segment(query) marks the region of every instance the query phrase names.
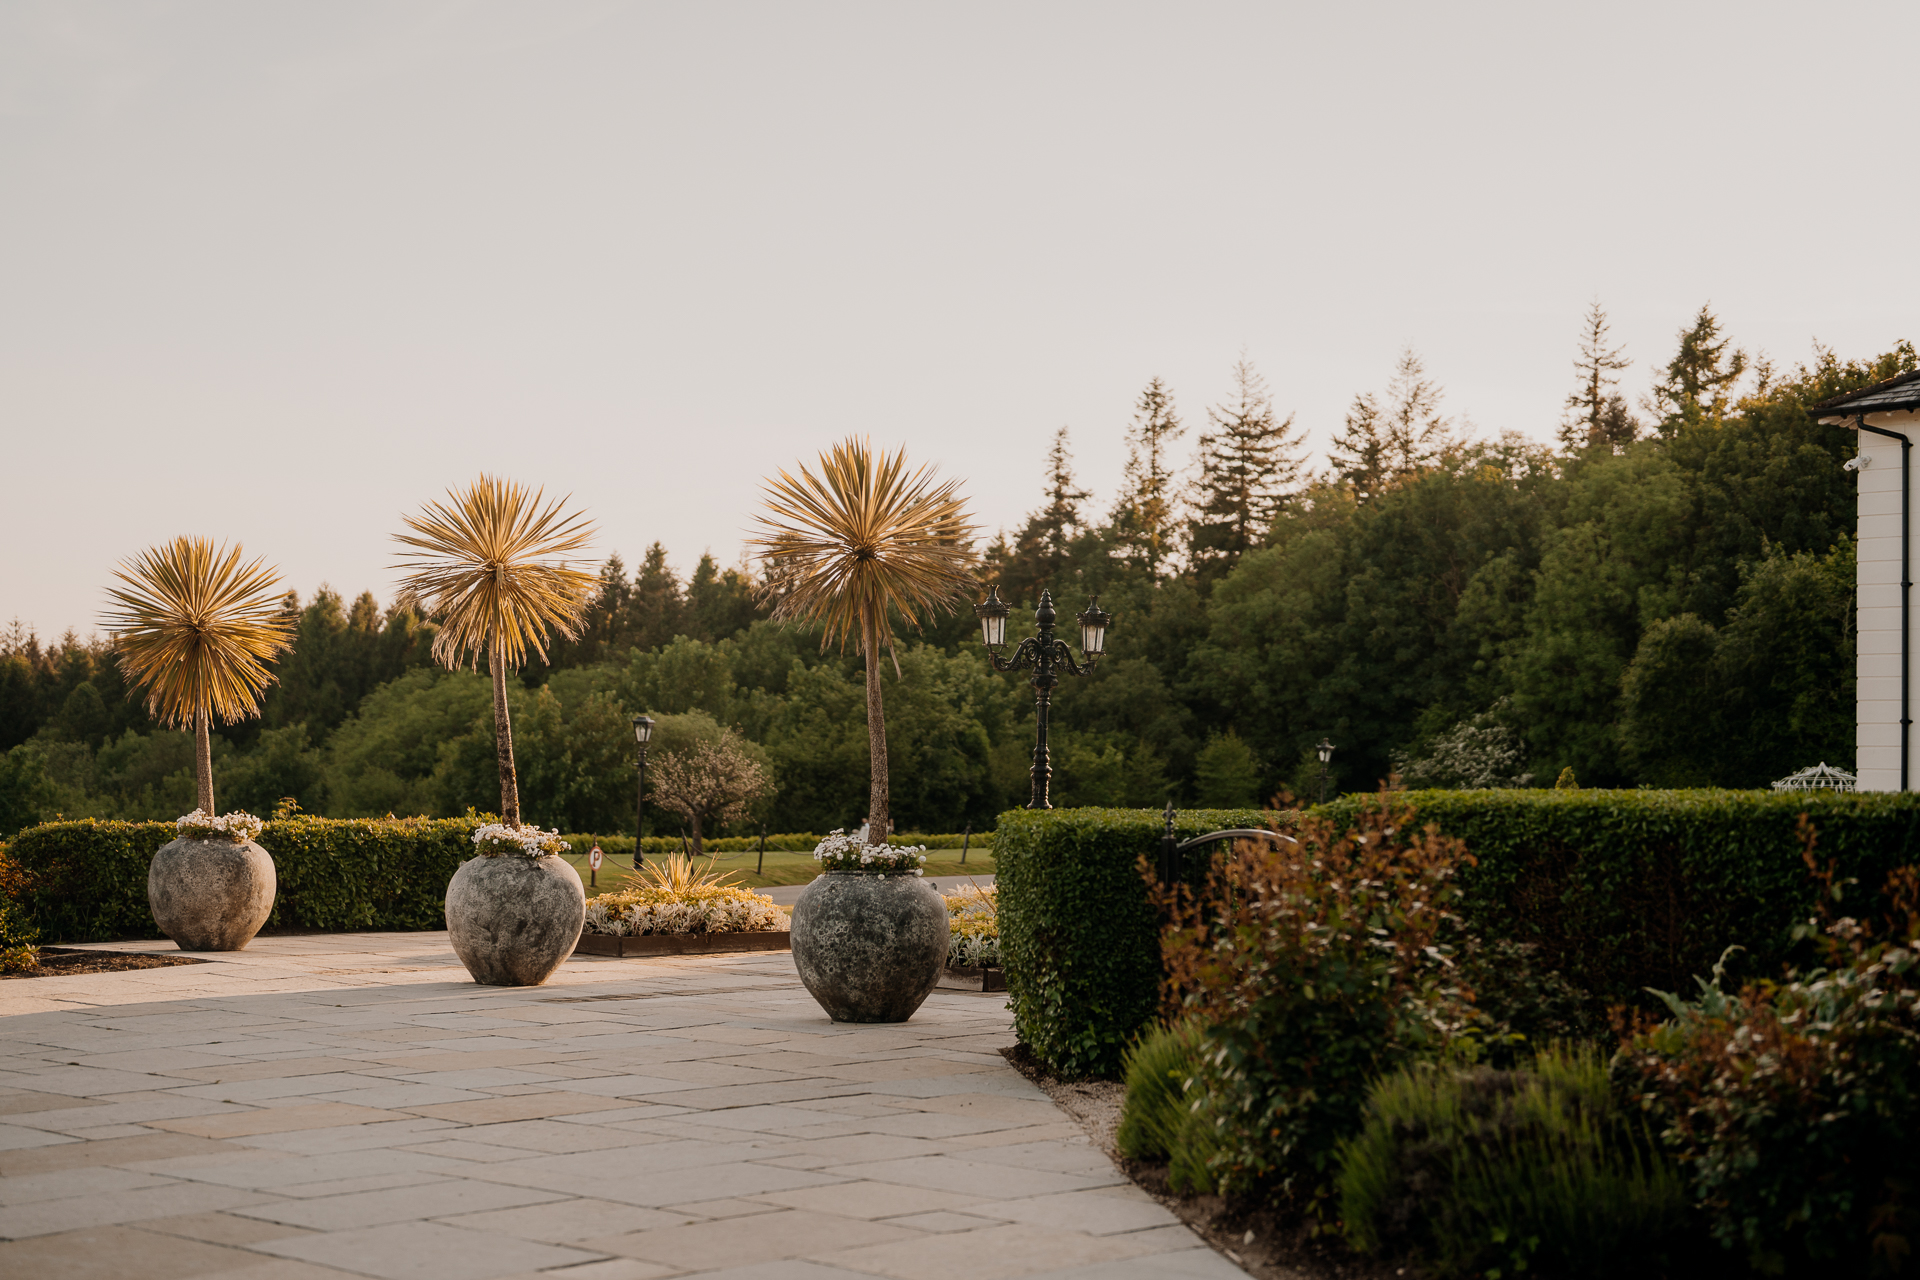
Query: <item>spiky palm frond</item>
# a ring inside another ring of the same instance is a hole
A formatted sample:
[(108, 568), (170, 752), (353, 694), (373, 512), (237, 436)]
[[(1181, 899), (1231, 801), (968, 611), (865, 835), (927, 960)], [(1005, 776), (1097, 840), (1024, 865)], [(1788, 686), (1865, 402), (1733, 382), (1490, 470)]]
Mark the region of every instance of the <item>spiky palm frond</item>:
[(543, 495), (512, 482), (484, 475), (464, 490), (449, 491), (450, 503), (429, 502), (420, 515), (403, 517), (412, 534), (395, 534), (397, 540), (416, 550), (402, 552), (400, 568), (410, 570), (402, 580), (400, 600), (442, 620), (432, 651), (442, 664), (453, 668), (487, 648), (496, 649), (508, 668), (522, 667), (530, 650), (545, 659), (545, 631), (550, 627), (569, 639), (577, 637), (587, 598), (601, 581), (596, 573), (572, 566), (565, 558), (587, 546), (594, 530), (585, 515), (564, 513), (565, 498), (540, 506)]
[(182, 536), (122, 563), (114, 573), (127, 587), (108, 589), (108, 596), (120, 606), (102, 617), (131, 683), (145, 689), (148, 712), (165, 725), (191, 724), (204, 712), (228, 724), (259, 713), (259, 696), (274, 679), (263, 663), (290, 647), (293, 628), (277, 593), (278, 574), (258, 559), (243, 564), (241, 546), (217, 547), (209, 540)]
[(784, 470), (767, 484), (766, 510), (751, 542), (765, 563), (768, 582), (777, 586), (776, 619), (821, 623), (825, 642), (863, 640), (870, 626), (876, 642), (888, 639), (889, 618), (895, 613), (915, 627), (932, 609), (950, 608), (973, 590), (971, 537), (975, 531), (953, 481), (936, 484), (929, 466), (908, 473), (903, 451), (875, 453), (864, 440), (847, 439), (820, 456), (818, 477), (802, 465), (797, 477)]

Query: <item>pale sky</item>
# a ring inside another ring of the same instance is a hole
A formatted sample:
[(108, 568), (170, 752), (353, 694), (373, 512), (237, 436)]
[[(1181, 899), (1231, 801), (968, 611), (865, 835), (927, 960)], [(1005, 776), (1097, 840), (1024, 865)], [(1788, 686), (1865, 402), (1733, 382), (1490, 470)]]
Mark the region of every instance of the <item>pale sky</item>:
[(277, 564), (304, 598), (323, 582), (389, 599), (399, 515), (488, 469), (573, 496), (630, 564), (657, 538), (684, 573), (705, 549), (734, 562), (764, 474), (856, 432), (958, 475), (988, 531), (1035, 507), (1050, 433), (1069, 425), (1083, 481), (1111, 503), (1133, 398), (1157, 374), (1197, 426), (1243, 350), (1308, 432), (1316, 465), (1355, 392), (1382, 388), (1409, 344), (1480, 432), (1553, 436), (1585, 307), (1598, 297), (1634, 360), (1623, 387), (1636, 399), (1698, 306), (1710, 300), (1736, 342), (1792, 365), (1819, 340), (1854, 358), (1920, 337), (1912, 50), (1920, 45), (1920, 4), (1886, 3), (1341, 4), (487, 3), (155, 3), (0, 0), (0, 415), (6, 474), (0, 611), (50, 635), (94, 629), (113, 562), (182, 532), (238, 541)]

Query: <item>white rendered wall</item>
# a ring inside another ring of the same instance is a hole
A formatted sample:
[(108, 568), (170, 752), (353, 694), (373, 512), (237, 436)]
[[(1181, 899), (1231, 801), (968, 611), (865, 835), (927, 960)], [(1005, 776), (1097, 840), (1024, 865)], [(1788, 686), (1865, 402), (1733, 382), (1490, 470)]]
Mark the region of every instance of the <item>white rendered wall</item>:
[[(1901, 700), (1901, 544), (1902, 446), (1897, 440), (1859, 431), (1860, 455), (1868, 461), (1858, 472), (1857, 667), (1857, 767), (1859, 790), (1900, 790)], [(1903, 432), (1920, 443), (1920, 413), (1868, 415), (1867, 425)], [(1920, 783), (1920, 745), (1917, 741), (1909, 751), (1909, 789)], [(1920, 652), (1910, 655), (1913, 698), (1920, 702)], [(1920, 537), (1920, 519), (1916, 519), (1910, 532)], [(1916, 648), (1920, 648), (1920, 633), (1915, 634)]]

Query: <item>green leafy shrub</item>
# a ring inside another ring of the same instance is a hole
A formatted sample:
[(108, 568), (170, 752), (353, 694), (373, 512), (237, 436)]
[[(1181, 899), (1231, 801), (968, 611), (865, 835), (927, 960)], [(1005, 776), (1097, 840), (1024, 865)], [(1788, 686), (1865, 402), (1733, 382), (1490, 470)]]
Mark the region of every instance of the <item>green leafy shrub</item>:
[[(268, 822), (258, 841), (274, 858), (279, 889), (267, 928), (420, 930), (444, 928), (444, 890), (455, 869), (474, 854), (471, 838), (480, 818), (341, 820), (297, 816)], [(178, 835), (172, 823), (83, 820), (43, 824), (20, 833), (9, 847), (31, 880), (20, 902), (42, 933), (62, 942), (158, 937), (146, 899), (147, 870), (156, 851)]]
[[(1897, 1274), (1911, 1261), (1915, 1198), (1920, 1195), (1920, 875), (1909, 866), (1887, 877), (1885, 918), (1878, 928), (1831, 912), (1801, 929), (1819, 947), (1824, 964), (1778, 982), (1754, 981), (1729, 994), (1720, 968), (1690, 1002), (1665, 994), (1672, 1020), (1637, 1031), (1613, 1064), (1617, 1082), (1661, 1126), (1661, 1139), (1680, 1160), (1716, 1238), (1766, 1273)], [(1813, 877), (1837, 901), (1839, 880), (1831, 862)]]
[(1551, 1275), (1611, 1276), (1659, 1258), (1685, 1226), (1687, 1207), (1683, 1180), (1638, 1118), (1622, 1111), (1612, 1097), (1605, 1062), (1594, 1050), (1547, 1050), (1521, 1070), (1453, 1069), (1424, 1063), (1402, 1068), (1375, 1083), (1367, 1100), (1364, 1129), (1341, 1147), (1338, 1183), (1342, 1218), (1350, 1242), (1359, 1250), (1429, 1260), (1437, 1275), (1503, 1275), (1540, 1269)]
[(28, 877), (17, 861), (12, 858), (6, 844), (0, 844), (0, 973), (28, 971), (36, 968), (38, 931), (27, 918), (16, 899), (27, 887)]
[(1178, 888), (1167, 905), (1172, 919), (1163, 937), (1169, 1009), (1196, 1018), (1205, 1028), (1197, 1082), (1212, 1106), (1217, 1149), (1207, 1162), (1211, 1183), (1224, 1194), (1269, 1194), (1312, 1207), (1330, 1186), (1338, 1144), (1358, 1129), (1370, 1082), (1421, 1053), (1439, 1051), (1474, 1031), (1470, 997), (1453, 983), (1444, 949), (1457, 934), (1455, 873), (1472, 861), (1460, 841), (1413, 828), (1414, 809), (1393, 792), (1382, 791), (1343, 830), (1310, 813), (1294, 831), (1297, 841), (1246, 842), (1211, 867), (1199, 894)]
[[(1158, 943), (1159, 919), (1140, 872), (1140, 860), (1156, 858), (1165, 819), (1156, 811), (1089, 808), (1045, 811), (1012, 810), (999, 816), (994, 851), (1001, 924), (1001, 953), (1018, 1036), (1050, 1070), (1064, 1077), (1117, 1076), (1126, 1045), (1155, 1018), (1161, 974)], [(1191, 810), (1177, 814), (1176, 831), (1183, 840), (1212, 830), (1263, 825), (1268, 815), (1256, 810)]]
[[(1892, 870), (1920, 859), (1920, 793), (1759, 792), (1718, 790), (1620, 791), (1588, 790), (1408, 791), (1422, 821), (1466, 842), (1477, 862), (1460, 875), (1461, 911), (1476, 936), (1533, 945), (1536, 967), (1561, 974), (1584, 993), (1581, 1026), (1591, 1029), (1614, 1003), (1651, 1006), (1644, 989), (1683, 989), (1733, 943), (1750, 949), (1741, 962), (1744, 975), (1776, 977), (1794, 955), (1793, 928), (1813, 911), (1820, 893), (1802, 870), (1796, 826), (1800, 813), (1810, 814), (1841, 874), (1878, 887)], [(1335, 825), (1350, 825), (1362, 801), (1348, 796), (1323, 808)]]
[(1197, 1025), (1189, 1021), (1170, 1026), (1153, 1026), (1132, 1045), (1124, 1056), (1125, 1095), (1115, 1139), (1119, 1152), (1127, 1158), (1141, 1160), (1168, 1160), (1177, 1145), (1180, 1129), (1189, 1111), (1188, 1086), (1197, 1071), (1197, 1056), (1202, 1042)]

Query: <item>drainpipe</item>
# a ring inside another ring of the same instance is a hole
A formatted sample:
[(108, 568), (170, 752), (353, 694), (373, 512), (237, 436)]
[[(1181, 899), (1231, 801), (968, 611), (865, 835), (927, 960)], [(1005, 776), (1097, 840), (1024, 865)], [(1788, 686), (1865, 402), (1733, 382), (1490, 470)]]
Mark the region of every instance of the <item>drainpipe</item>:
[(1909, 790), (1909, 739), (1910, 735), (1911, 609), (1910, 531), (1911, 451), (1913, 442), (1906, 434), (1869, 426), (1862, 412), (1856, 415), (1856, 424), (1860, 430), (1900, 441), (1902, 448), (1902, 500), (1901, 627), (1902, 639), (1901, 694), (1900, 791)]

